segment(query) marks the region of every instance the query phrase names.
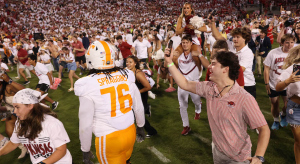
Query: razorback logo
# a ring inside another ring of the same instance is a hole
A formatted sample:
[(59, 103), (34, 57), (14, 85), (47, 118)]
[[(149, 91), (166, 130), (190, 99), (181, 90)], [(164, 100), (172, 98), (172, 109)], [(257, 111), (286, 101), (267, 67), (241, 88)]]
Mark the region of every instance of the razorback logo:
[(230, 107), (232, 108), (236, 105), (235, 104), (233, 101), (229, 101), (228, 103), (228, 107)]

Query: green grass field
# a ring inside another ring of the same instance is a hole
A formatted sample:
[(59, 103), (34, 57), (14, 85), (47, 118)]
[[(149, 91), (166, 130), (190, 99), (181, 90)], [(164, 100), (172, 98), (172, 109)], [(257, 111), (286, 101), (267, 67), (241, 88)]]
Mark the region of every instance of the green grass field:
[[(141, 143), (136, 143), (134, 149), (131, 160), (132, 164), (160, 164), (164, 163), (185, 164), (213, 164), (211, 149), (211, 133), (207, 118), (206, 107), (206, 101), (202, 98), (202, 111), (200, 120), (194, 120), (194, 104), (189, 100), (189, 114), (190, 124), (192, 131), (186, 136), (181, 135), (182, 128), (182, 123), (179, 111), (179, 106), (176, 92), (170, 93), (163, 92), (169, 86), (161, 81), (159, 89), (153, 88), (152, 90), (158, 97), (154, 100), (149, 98), (149, 103), (152, 107), (152, 116), (148, 119), (152, 126), (157, 129), (159, 134)], [(49, 93), (50, 97), (59, 102), (59, 106), (55, 111), (58, 115), (58, 117), (63, 123), (69, 135), (71, 142), (67, 145), (72, 155), (74, 163), (78, 164), (82, 163), (82, 155), (80, 150), (80, 146), (78, 130), (78, 113), (79, 103), (78, 99), (73, 92), (68, 93), (69, 85), (69, 80), (66, 73), (60, 86), (56, 91), (50, 90)], [(295, 164), (293, 149), (294, 139), (291, 131), (288, 126), (277, 131), (271, 131), (271, 137), (269, 145), (265, 155), (266, 164)], [(256, 77), (257, 101), (269, 125), (272, 126), (273, 119), (270, 113), (270, 102), (264, 84), (263, 77), (259, 78)], [(0, 156), (0, 164), (30, 164), (30, 159), (29, 155), (22, 159), (17, 159), (21, 151), (17, 149), (6, 156)], [(248, 130), (253, 144), (252, 150), (252, 154), (255, 153), (258, 136), (254, 130)], [(37, 82), (37, 77), (33, 77), (30, 84), (25, 87), (35, 88)], [(0, 133), (5, 135), (4, 127), (6, 123), (0, 122)], [(156, 149), (166, 158), (160, 159), (152, 152), (157, 152)], [(16, 77), (16, 70), (8, 74), (12, 77)], [(94, 140), (92, 150), (95, 155)], [(272, 47), (278, 47), (276, 41)], [(201, 79), (203, 80), (205, 76), (205, 71)], [(23, 80), (19, 80), (18, 83), (23, 83)], [(57, 77), (57, 72), (53, 74)], [(97, 158), (94, 162), (97, 163)]]

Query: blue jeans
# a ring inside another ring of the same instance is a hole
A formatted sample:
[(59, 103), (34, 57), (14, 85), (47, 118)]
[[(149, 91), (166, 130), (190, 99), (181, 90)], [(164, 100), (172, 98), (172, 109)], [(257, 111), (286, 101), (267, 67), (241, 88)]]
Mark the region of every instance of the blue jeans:
[(12, 55), (9, 57), (9, 61), (13, 64), (14, 64), (14, 60), (12, 59), (14, 59), (14, 55)]
[(292, 125), (298, 125), (299, 127), (300, 123), (300, 104), (298, 104), (292, 101), (293, 100), (288, 100), (287, 106), (286, 113), (287, 122)]
[(59, 65), (58, 60), (59, 62), (59, 57), (55, 58), (52, 58), (53, 64), (54, 67), (57, 72), (59, 72)]

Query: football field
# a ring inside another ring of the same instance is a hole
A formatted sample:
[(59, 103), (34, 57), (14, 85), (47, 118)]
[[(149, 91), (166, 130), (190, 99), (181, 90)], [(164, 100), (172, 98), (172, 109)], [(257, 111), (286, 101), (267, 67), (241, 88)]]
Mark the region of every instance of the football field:
[[(163, 90), (168, 89), (168, 84), (164, 84), (161, 79), (159, 90), (154, 86), (152, 90), (158, 97), (154, 100), (150, 98), (148, 102), (152, 107), (152, 116), (148, 119), (151, 124), (158, 132), (158, 134), (140, 143), (136, 143), (133, 152), (131, 159), (132, 164), (162, 164), (166, 163), (179, 164), (212, 164), (211, 137), (211, 132), (207, 118), (206, 103), (205, 99), (202, 99), (202, 110), (200, 120), (194, 120), (194, 105), (189, 98), (189, 106), (188, 110), (190, 123), (192, 130), (187, 136), (182, 136), (181, 132), (183, 128), (179, 110), (179, 106), (177, 96), (177, 92), (168, 93)], [(53, 99), (59, 102), (58, 108), (54, 111), (58, 114), (58, 119), (62, 121), (71, 141), (67, 146), (72, 155), (74, 164), (78, 164), (82, 163), (82, 154), (80, 149), (80, 145), (78, 127), (79, 123), (78, 118), (78, 113), (79, 103), (78, 99), (73, 92), (66, 92), (70, 87), (69, 80), (65, 71), (61, 86), (56, 90), (49, 90), (49, 96)], [(266, 164), (295, 164), (293, 146), (294, 142), (293, 135), (289, 127), (281, 128), (277, 131), (271, 131), (271, 136), (268, 148), (265, 155)], [(270, 112), (270, 102), (267, 94), (265, 88), (263, 77), (258, 78), (255, 75), (256, 79), (257, 101), (270, 127), (273, 123), (273, 119)], [(7, 155), (0, 157), (0, 164), (31, 164), (29, 155), (22, 159), (17, 159), (20, 153), (20, 149), (17, 149)], [(255, 152), (258, 136), (255, 131), (249, 129), (248, 132), (251, 138), (252, 144), (252, 156)], [(33, 75), (30, 80), (30, 84), (26, 86), (34, 89), (39, 79)], [(5, 135), (5, 122), (0, 122), (0, 133)], [(16, 75), (16, 70), (11, 73), (7, 73), (14, 79)], [(95, 155), (94, 139), (92, 142), (92, 151)], [(278, 47), (278, 43), (274, 42), (273, 47)], [(22, 84), (25, 81), (22, 79), (17, 81)], [(203, 72), (202, 79), (204, 79), (206, 72)], [(93, 162), (98, 163), (96, 157)], [(54, 76), (57, 76), (57, 72), (54, 72)], [(156, 72), (153, 78), (156, 79)], [(281, 101), (280, 108), (283, 105)]]

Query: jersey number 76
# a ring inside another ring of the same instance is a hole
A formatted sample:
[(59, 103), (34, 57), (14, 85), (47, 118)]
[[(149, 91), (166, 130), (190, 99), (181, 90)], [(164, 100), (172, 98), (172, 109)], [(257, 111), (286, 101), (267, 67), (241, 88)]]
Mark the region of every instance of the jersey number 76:
[[(129, 91), (129, 86), (126, 84), (119, 84), (116, 88), (113, 86), (103, 89), (100, 90), (101, 95), (106, 94), (110, 94), (111, 102), (111, 117), (115, 117), (116, 115), (116, 104), (117, 106), (116, 91), (118, 95), (118, 99), (120, 106), (120, 111), (124, 114), (130, 111), (132, 106), (132, 98), (130, 94), (123, 95), (123, 90), (128, 91)], [(125, 107), (125, 101), (128, 100), (129, 102), (129, 107)]]

